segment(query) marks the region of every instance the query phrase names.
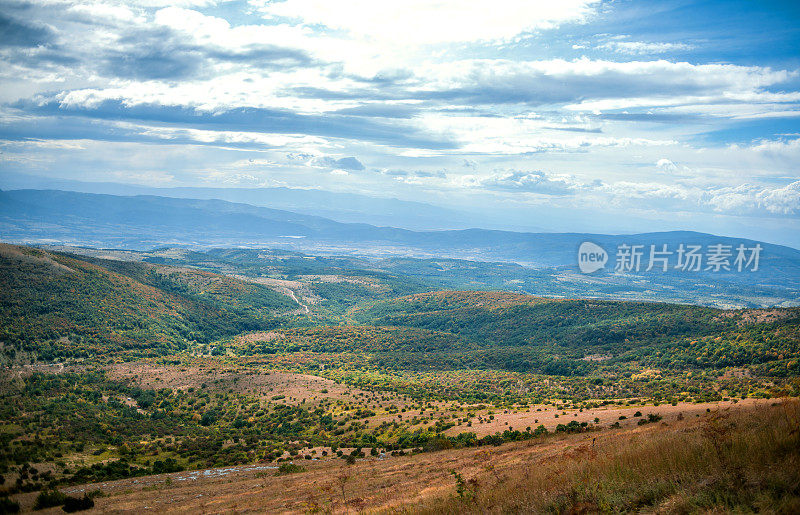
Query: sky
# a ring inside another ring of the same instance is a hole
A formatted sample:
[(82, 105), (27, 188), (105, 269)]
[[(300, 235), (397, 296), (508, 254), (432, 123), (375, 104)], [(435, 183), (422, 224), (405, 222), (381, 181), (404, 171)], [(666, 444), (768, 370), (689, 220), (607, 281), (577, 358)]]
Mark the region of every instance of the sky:
[(0, 173), (156, 186), (271, 187), (313, 188), (427, 202), (508, 221), (509, 227), (534, 227), (550, 231), (619, 232), (684, 229), (755, 238), (800, 247), (800, 3), (767, 1), (419, 0), (389, 1), (361, 0), (99, 0), (0, 1)]

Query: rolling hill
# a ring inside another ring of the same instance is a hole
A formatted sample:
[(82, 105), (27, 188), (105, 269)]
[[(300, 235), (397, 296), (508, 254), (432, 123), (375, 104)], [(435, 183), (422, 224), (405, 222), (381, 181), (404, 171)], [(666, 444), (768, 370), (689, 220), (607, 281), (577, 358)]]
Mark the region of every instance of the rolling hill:
[(58, 357), (104, 355), (113, 359), (122, 354), (156, 355), (183, 349), (191, 341), (205, 342), (246, 331), (274, 327), (280, 315), (298, 307), (291, 299), (268, 288), (201, 271), (162, 267), (140, 263), (112, 262), (101, 260), (81, 260), (70, 256), (0, 243), (0, 339), (6, 357), (25, 356), (46, 360)]
[[(390, 294), (402, 289), (403, 276), (385, 276), (391, 282), (343, 282), (340, 276), (303, 283), (310, 299), (307, 314), (297, 304), (302, 301), (288, 294), (284, 282), (257, 284), (258, 278), (235, 277), (183, 266), (83, 257), (3, 244), (0, 250), (0, 307), (5, 358), (49, 360), (64, 357), (160, 355), (201, 347), (203, 352), (232, 353), (248, 356), (269, 356), (302, 353), (355, 356), (354, 361), (394, 370), (444, 370), (479, 369), (542, 373), (566, 376), (649, 367), (677, 370), (716, 370), (744, 366), (761, 375), (784, 376), (800, 372), (800, 308), (728, 311), (696, 306), (664, 303), (545, 298), (517, 293), (485, 291), (438, 291), (402, 296)], [(360, 296), (348, 303), (331, 304), (329, 300), (348, 295), (355, 287)], [(257, 336), (271, 330), (267, 338)]]
[[(482, 346), (481, 352), (467, 352), (460, 357), (462, 366), (469, 363), (473, 366), (562, 375), (584, 374), (603, 366), (632, 364), (681, 370), (751, 366), (767, 374), (790, 375), (800, 372), (800, 309), (746, 310), (730, 311), (675, 304), (565, 299), (548, 299), (522, 295), (492, 292), (432, 292), (377, 302), (351, 311), (351, 317), (362, 322), (379, 326), (408, 327), (452, 334)], [(447, 363), (446, 356), (439, 363)]]

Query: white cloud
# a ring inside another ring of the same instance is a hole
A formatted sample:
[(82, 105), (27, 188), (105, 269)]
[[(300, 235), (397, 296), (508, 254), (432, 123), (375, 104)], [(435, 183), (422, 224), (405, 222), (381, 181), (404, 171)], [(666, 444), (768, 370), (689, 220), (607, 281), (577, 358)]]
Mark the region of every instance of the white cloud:
[(601, 50), (607, 50), (629, 55), (639, 55), (660, 54), (679, 51), (688, 51), (694, 49), (693, 45), (682, 43), (648, 42), (636, 41), (619, 41), (615, 40), (603, 43), (595, 47)]
[(561, 0), (557, 2), (546, 0), (496, 0), (490, 3), (476, 0), (380, 0), (343, 0), (334, 2), (327, 0), (288, 0), (281, 2), (266, 0), (251, 0), (250, 3), (260, 9), (265, 16), (295, 19), (307, 25), (321, 25), (359, 39), (398, 43), (405, 45), (497, 40), (508, 40), (524, 32), (555, 28), (564, 23), (586, 21), (600, 2), (596, 0)]
[(713, 207), (715, 211), (743, 214), (750, 214), (765, 211), (770, 214), (791, 216), (800, 214), (800, 181), (795, 181), (783, 187), (769, 188), (746, 184), (731, 188), (722, 188), (709, 191), (703, 195), (709, 205)]
[(603, 184), (598, 187), (598, 192), (610, 195), (613, 202), (616, 206), (635, 205), (648, 205), (653, 209), (671, 211), (712, 212), (732, 215), (765, 216), (800, 216), (800, 180), (778, 187), (771, 187), (748, 184), (726, 187), (701, 188), (678, 183), (671, 184), (653, 183), (640, 183), (620, 181), (612, 184)]
[(749, 146), (731, 145), (731, 150), (748, 150), (765, 156), (787, 158), (800, 159), (800, 138), (786, 140), (761, 140)]
[(796, 181), (782, 188), (769, 189), (765, 189), (757, 194), (760, 205), (764, 206), (767, 210), (773, 213), (789, 215), (800, 215), (800, 181)]
[(215, 5), (225, 0), (130, 0), (131, 3), (145, 7), (151, 7), (155, 8), (162, 7), (207, 7)]
[(665, 158), (660, 158), (656, 163), (656, 167), (675, 176), (681, 174), (685, 174), (693, 172), (691, 169), (683, 165), (679, 165), (669, 159)]
[(342, 171), (346, 170), (355, 171), (360, 171), (365, 169), (364, 165), (355, 157), (350, 157), (336, 158), (329, 156), (319, 156), (309, 160), (309, 165), (322, 168), (330, 168)]
[(502, 191), (535, 193), (547, 195), (563, 195), (572, 193), (583, 186), (570, 176), (549, 174), (539, 171), (531, 171), (508, 170), (493, 173), (487, 176), (479, 176), (471, 175), (461, 176), (458, 180), (461, 184), (470, 187), (479, 187), (485, 189)]
[(116, 22), (143, 22), (145, 19), (141, 13), (137, 13), (125, 5), (113, 4), (102, 2), (95, 2), (91, 3), (83, 3), (70, 6), (67, 10), (67, 13), (74, 13), (85, 17), (89, 20), (94, 21), (106, 20)]
[(657, 160), (656, 166), (666, 171), (671, 171), (669, 172), (677, 171), (677, 166), (671, 160), (664, 158)]

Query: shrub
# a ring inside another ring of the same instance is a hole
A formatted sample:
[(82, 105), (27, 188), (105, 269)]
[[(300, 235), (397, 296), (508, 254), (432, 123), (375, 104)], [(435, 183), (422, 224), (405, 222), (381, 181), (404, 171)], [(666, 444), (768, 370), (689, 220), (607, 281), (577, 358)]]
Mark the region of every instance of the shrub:
[(39, 510), (51, 507), (59, 506), (63, 504), (66, 496), (58, 490), (43, 490), (38, 495), (34, 504), (34, 510)]
[(456, 484), (456, 492), (460, 501), (471, 501), (477, 496), (477, 482), (475, 479), (465, 480), (461, 474), (454, 470), (450, 470), (450, 472), (454, 477)]
[(88, 495), (84, 494), (83, 498), (68, 496), (64, 499), (64, 504), (62, 508), (65, 512), (70, 513), (86, 510), (90, 509), (94, 507), (94, 502)]
[(19, 513), (20, 509), (19, 503), (10, 499), (6, 497), (0, 497), (0, 514), (8, 514)]
[(284, 475), (306, 471), (304, 467), (293, 463), (282, 463), (279, 467), (276, 475)]

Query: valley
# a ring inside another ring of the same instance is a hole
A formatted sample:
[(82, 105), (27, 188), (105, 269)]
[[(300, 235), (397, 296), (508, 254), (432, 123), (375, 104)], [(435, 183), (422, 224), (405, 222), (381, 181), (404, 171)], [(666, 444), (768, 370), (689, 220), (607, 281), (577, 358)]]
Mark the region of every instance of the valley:
[[(0, 390), (3, 489), (24, 507), (54, 487), (65, 494), (91, 492), (98, 508), (121, 512), (152, 498), (155, 511), (201, 511), (219, 513), (234, 510), (303, 510), (396, 509), (411, 500), (394, 495), (399, 484), (415, 491), (413, 504), (448, 503), (455, 484), (461, 499), (471, 483), (453, 483), (456, 477), (501, 481), (501, 470), (584, 446), (589, 438), (619, 442), (644, 430), (669, 435), (676, 427), (699, 428), (722, 413), (754, 413), (793, 403), (799, 394), (800, 308), (726, 310), (681, 304), (538, 296), (489, 288), (453, 290), (430, 275), (406, 275), (349, 257), (321, 257), (271, 250), (220, 249), (207, 252), (167, 249), (145, 253), (71, 248), (49, 249), (3, 245), (0, 250), (2, 316)], [(285, 481), (299, 481), (292, 499), (273, 493)], [(226, 485), (233, 481), (252, 489), (249, 497), (234, 497)], [(488, 452), (498, 464), (480, 474), (474, 466)], [(344, 497), (334, 482), (346, 475)]]
[(0, 0), (0, 514), (364, 514), (389, 515), (800, 514), (800, 2), (589, 0), (412, 1), (316, 0)]

